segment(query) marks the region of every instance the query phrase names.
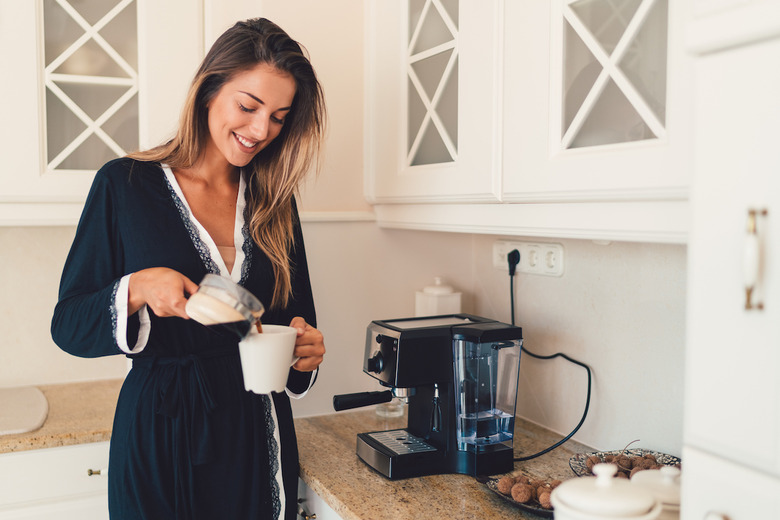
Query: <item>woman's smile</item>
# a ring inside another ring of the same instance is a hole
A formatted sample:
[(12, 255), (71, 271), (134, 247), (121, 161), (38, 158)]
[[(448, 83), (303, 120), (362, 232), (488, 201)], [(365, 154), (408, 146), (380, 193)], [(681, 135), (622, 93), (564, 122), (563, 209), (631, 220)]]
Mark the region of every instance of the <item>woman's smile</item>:
[(257, 146), (260, 141), (253, 141), (238, 134), (233, 131), (233, 135), (238, 143), (240, 147), (244, 148), (247, 153), (254, 153)]

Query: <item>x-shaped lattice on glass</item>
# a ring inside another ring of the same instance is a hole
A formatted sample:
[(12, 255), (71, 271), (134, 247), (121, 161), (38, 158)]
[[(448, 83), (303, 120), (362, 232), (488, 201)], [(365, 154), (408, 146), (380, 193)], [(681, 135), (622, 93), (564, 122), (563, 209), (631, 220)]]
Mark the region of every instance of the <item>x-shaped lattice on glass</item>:
[(458, 51), (457, 0), (410, 0), (410, 19), (407, 67), (408, 83), (408, 116), (407, 165), (413, 165), (453, 162), (457, 159), (457, 76)]
[[(135, 7), (134, 0), (120, 0), (94, 23), (90, 23), (83, 14), (85, 9), (95, 9), (95, 3), (60, 0), (49, 0), (44, 5), (44, 9), (61, 9), (60, 14), (69, 24), (76, 23), (75, 30), (82, 33), (60, 53), (48, 58), (44, 73), (44, 82), (48, 91), (47, 99), (56, 99), (85, 126), (82, 130), (60, 150), (48, 150), (48, 170), (56, 169), (94, 134), (116, 156), (124, 155), (125, 151), (103, 126), (138, 93), (138, 75), (134, 68), (122, 54), (100, 34), (113, 21), (117, 20), (130, 6)], [(77, 54), (81, 51), (86, 57), (97, 52), (110, 64), (108, 72), (100, 75), (73, 73), (69, 64), (75, 60), (84, 61), (84, 57)], [(74, 99), (79, 87), (83, 89), (89, 87), (102, 87), (104, 91), (114, 89), (119, 95), (109, 94), (111, 103), (97, 113), (85, 107), (90, 94), (82, 94), (80, 99)], [(55, 121), (49, 121), (47, 116), (48, 133), (62, 131)], [(101, 9), (111, 3), (102, 1), (97, 3)], [(47, 102), (47, 112), (52, 109)]]
[[(583, 145), (589, 138), (582, 138), (583, 129), (597, 117), (595, 109), (602, 98), (606, 97), (605, 91), (610, 89), (611, 101), (607, 109), (612, 117), (632, 111), (629, 117), (637, 119), (631, 135), (624, 135), (611, 142), (607, 136), (596, 138), (594, 144), (602, 144), (651, 138), (664, 138), (666, 134), (664, 113), (665, 93), (665, 32), (657, 37), (664, 39), (655, 48), (648, 51), (663, 55), (662, 71), (657, 74), (656, 94), (648, 93), (640, 78), (635, 75), (629, 76), (626, 72), (631, 69), (631, 61), (643, 53), (648, 54), (647, 43), (639, 41), (639, 37), (651, 17), (662, 17), (665, 25), (666, 9), (666, 0), (564, 0), (563, 19), (572, 38), (578, 38), (577, 45), (581, 42), (595, 61), (578, 71), (579, 76), (569, 81), (569, 94), (579, 89), (582, 100), (576, 98), (573, 109), (565, 104), (572, 104), (571, 100), (564, 100), (565, 110), (572, 110), (570, 114), (564, 114), (561, 148), (566, 149)], [(584, 20), (588, 15), (592, 20)]]

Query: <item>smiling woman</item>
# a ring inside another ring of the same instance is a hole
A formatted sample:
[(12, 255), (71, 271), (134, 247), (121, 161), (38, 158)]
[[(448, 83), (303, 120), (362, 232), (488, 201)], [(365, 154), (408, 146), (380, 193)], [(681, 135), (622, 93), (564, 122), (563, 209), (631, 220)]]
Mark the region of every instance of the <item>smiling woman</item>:
[[(216, 40), (194, 77), (175, 137), (158, 147), (109, 162), (97, 173), (64, 269), (52, 326), (52, 337), (63, 350), (85, 358), (124, 353), (134, 361), (118, 400), (110, 448), (109, 505), (111, 519), (295, 518), (297, 493), (297, 449), (289, 397), (301, 398), (313, 384), (325, 351), (322, 334), (318, 331), (305, 250), (294, 194), (312, 164), (316, 164), (324, 129), (325, 108), (319, 81), (301, 47), (276, 25), (262, 18), (239, 22)], [(220, 335), (189, 318), (184, 306), (206, 273), (228, 277), (258, 297), (266, 306), (263, 323), (289, 325), (298, 329), (294, 354), (298, 360), (289, 370), (285, 392), (257, 395), (244, 390), (236, 337)]]

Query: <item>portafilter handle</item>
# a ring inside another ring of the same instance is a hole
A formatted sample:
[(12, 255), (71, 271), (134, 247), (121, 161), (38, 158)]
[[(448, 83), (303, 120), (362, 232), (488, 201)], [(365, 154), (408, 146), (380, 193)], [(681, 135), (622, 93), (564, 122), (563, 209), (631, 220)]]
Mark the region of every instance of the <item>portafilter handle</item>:
[(393, 393), (390, 389), (385, 391), (363, 392), (347, 394), (334, 395), (333, 400), (333, 406), (335, 411), (339, 411), (389, 402), (394, 398)]

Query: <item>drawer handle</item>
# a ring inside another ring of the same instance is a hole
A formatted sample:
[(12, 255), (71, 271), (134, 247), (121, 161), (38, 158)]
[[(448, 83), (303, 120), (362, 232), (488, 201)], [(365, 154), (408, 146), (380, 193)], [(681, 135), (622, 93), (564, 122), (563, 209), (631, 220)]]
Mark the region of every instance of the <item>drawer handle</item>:
[(304, 499), (298, 499), (298, 516), (304, 520), (316, 520), (317, 517), (316, 514), (309, 514), (303, 506)]
[(743, 276), (745, 288), (745, 310), (763, 310), (764, 306), (763, 302), (753, 302), (754, 292), (758, 281), (761, 264), (761, 245), (759, 240), (757, 220), (759, 216), (764, 217), (769, 213), (765, 208), (761, 210), (751, 209), (748, 212), (748, 216), (743, 264)]
[(108, 469), (107, 468), (103, 469), (93, 469), (89, 468), (91, 469), (87, 469), (87, 475), (90, 476), (94, 476), (107, 475), (108, 471)]

